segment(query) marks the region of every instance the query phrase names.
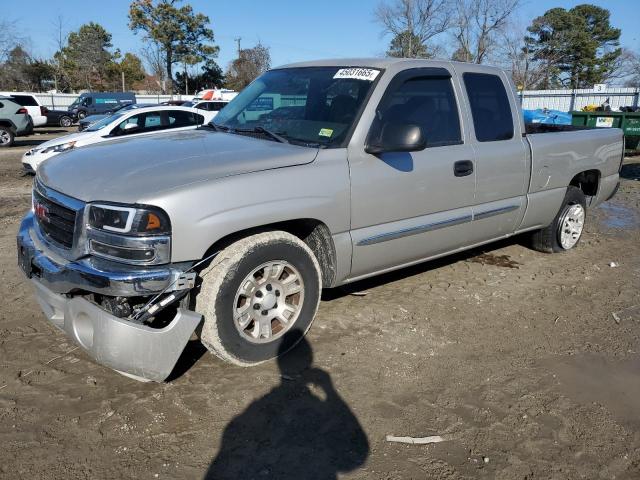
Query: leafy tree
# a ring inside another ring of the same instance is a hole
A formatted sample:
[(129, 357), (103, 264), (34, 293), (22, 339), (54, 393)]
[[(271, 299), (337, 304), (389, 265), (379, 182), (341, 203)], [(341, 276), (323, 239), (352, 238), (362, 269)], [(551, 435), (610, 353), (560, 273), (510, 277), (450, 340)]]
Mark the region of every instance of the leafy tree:
[(41, 60), (33, 59), (30, 55), (21, 45), (16, 45), (8, 54), (6, 62), (0, 65), (0, 85), (3, 89), (15, 91), (20, 90), (36, 90), (41, 91), (46, 89), (52, 82), (54, 75), (54, 70), (52, 65), (45, 61)]
[(29, 54), (21, 45), (17, 45), (8, 52), (6, 61), (0, 70), (1, 82), (4, 88), (12, 91), (29, 89), (28, 81), (26, 72), (31, 60)]
[(408, 30), (397, 34), (391, 40), (389, 48), (385, 54), (390, 57), (409, 58), (430, 58), (433, 56), (426, 46), (417, 35)]
[(248, 49), (244, 49), (240, 50), (240, 56), (230, 64), (225, 76), (225, 82), (227, 87), (238, 91), (243, 89), (261, 74), (270, 69), (271, 60), (269, 48), (259, 43), (255, 47)]
[(572, 88), (590, 88), (593, 84), (602, 82), (615, 67), (616, 61), (622, 52), (619, 47), (620, 30), (611, 26), (609, 11), (601, 7), (585, 4), (566, 10), (562, 8), (554, 8), (547, 11), (544, 15), (533, 20), (532, 24), (528, 29), (527, 43), (531, 45), (535, 59), (547, 63), (547, 78), (542, 86), (549, 88), (560, 86), (568, 86)]
[(25, 70), (25, 74), (29, 81), (30, 86), (29, 90), (44, 91), (52, 87), (55, 83), (54, 79), (56, 70), (54, 65), (45, 60), (32, 60)]
[(173, 79), (173, 65), (177, 63), (187, 63), (203, 61), (216, 56), (219, 48), (209, 43), (214, 41), (213, 31), (207, 26), (211, 20), (205, 15), (200, 13), (196, 14), (190, 5), (176, 6), (181, 0), (149, 0), (133, 0), (129, 12), (130, 28), (135, 32), (141, 31), (145, 33), (147, 38), (162, 47), (167, 79)]
[[(218, 64), (212, 60), (208, 60), (201, 68), (201, 73), (194, 75), (189, 75), (182, 72), (176, 72), (176, 85), (179, 91), (184, 92), (188, 84), (189, 91), (197, 92), (209, 88), (220, 88), (224, 83), (224, 75), (222, 70)], [(185, 86), (185, 80), (187, 84)]]
[(141, 59), (133, 53), (127, 52), (124, 56), (121, 61), (114, 64), (115, 66), (114, 72), (116, 76), (115, 81), (116, 85), (120, 86), (123, 72), (124, 73), (125, 85), (125, 89), (130, 89), (137, 83), (145, 79), (146, 75)]
[(62, 50), (56, 53), (55, 57), (65, 74), (65, 78), (72, 89), (102, 89), (109, 83), (109, 78), (112, 73), (112, 63), (118, 53), (112, 53), (111, 35), (99, 24), (91, 22), (81, 26), (79, 30), (69, 34), (67, 44)]

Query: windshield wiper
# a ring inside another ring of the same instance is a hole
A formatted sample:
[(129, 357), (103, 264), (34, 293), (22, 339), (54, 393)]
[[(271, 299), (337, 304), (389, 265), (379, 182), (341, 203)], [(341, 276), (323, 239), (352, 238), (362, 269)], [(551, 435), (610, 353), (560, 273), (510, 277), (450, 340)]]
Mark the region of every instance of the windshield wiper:
[(251, 129), (234, 129), (233, 131), (240, 133), (257, 133), (264, 134), (281, 143), (290, 143), (289, 140), (280, 134), (267, 129), (261, 126), (257, 126)]
[(229, 127), (221, 125), (219, 125), (213, 122), (209, 122), (209, 123), (201, 125), (199, 128), (206, 128), (211, 129), (215, 131), (229, 131), (230, 129)]

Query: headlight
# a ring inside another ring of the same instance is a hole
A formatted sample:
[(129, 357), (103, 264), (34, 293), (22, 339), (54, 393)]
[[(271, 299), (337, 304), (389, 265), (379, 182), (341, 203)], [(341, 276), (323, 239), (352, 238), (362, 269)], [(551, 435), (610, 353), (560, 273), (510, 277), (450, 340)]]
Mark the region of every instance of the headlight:
[(137, 208), (98, 204), (92, 204), (89, 208), (88, 222), (89, 226), (96, 229), (125, 234), (130, 235), (165, 235), (170, 233), (170, 223), (167, 215), (162, 210), (152, 207)]
[(60, 153), (71, 149), (75, 147), (76, 141), (71, 141), (66, 143), (44, 148), (41, 152), (42, 154), (51, 153)]
[(86, 213), (88, 252), (96, 256), (131, 264), (157, 265), (170, 262), (171, 233), (170, 222), (166, 213), (157, 207), (131, 207), (101, 204), (89, 204)]

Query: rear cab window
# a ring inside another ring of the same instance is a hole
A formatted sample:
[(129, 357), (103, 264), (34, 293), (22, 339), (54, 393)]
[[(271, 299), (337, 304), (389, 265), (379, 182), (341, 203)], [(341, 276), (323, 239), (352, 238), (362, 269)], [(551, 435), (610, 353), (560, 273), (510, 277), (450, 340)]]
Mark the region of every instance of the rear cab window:
[(34, 97), (29, 95), (11, 95), (11, 96), (16, 102), (17, 103), (22, 106), (37, 106), (39, 105)]
[(499, 76), (492, 74), (467, 72), (463, 74), (463, 79), (470, 105), (476, 138), (480, 142), (502, 141), (512, 139), (514, 135), (514, 125), (511, 107), (503, 81)]

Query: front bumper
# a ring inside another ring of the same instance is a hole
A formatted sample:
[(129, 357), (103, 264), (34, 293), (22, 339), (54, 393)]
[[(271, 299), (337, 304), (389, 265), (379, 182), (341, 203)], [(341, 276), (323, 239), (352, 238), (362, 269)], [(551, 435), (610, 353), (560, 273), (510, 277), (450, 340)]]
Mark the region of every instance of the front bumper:
[(161, 291), (173, 283), (178, 284), (180, 276), (191, 266), (190, 262), (153, 267), (131, 266), (91, 257), (87, 257), (73, 261), (67, 260), (47, 247), (38, 232), (33, 213), (29, 213), (22, 221), (17, 237), (18, 261), (27, 278), (37, 277), (40, 283), (55, 293), (91, 292), (111, 296), (122, 296), (126, 297), (151, 295)]
[(56, 153), (51, 153), (43, 154), (36, 148), (29, 150), (23, 154), (21, 161), (24, 169), (28, 167), (34, 172), (36, 171), (38, 166), (44, 161), (56, 155)]
[(114, 296), (144, 296), (159, 292), (174, 282), (189, 267), (189, 263), (152, 268), (130, 267), (110, 262), (87, 258), (75, 261), (66, 260), (47, 248), (37, 230), (32, 213), (23, 219), (17, 238), (18, 256), (19, 265), (35, 287), (37, 300), (46, 316), (52, 323), (70, 336), (99, 363), (139, 380), (162, 381), (168, 377), (192, 334), (202, 319), (201, 315), (191, 311), (180, 309), (168, 325), (159, 329), (135, 323), (112, 315), (81, 296), (71, 296), (77, 292), (91, 292)]
[(169, 376), (195, 329), (201, 321), (201, 315), (191, 311), (180, 309), (170, 324), (160, 330), (127, 321), (109, 314), (94, 304), (81, 297), (70, 298), (53, 292), (47, 288), (37, 279), (32, 279), (37, 300), (50, 322), (63, 331), (77, 343), (97, 362), (136, 380), (161, 382)]

